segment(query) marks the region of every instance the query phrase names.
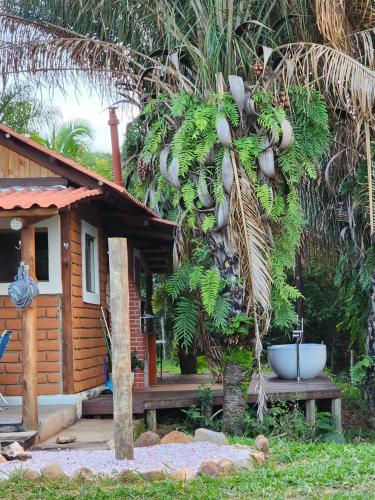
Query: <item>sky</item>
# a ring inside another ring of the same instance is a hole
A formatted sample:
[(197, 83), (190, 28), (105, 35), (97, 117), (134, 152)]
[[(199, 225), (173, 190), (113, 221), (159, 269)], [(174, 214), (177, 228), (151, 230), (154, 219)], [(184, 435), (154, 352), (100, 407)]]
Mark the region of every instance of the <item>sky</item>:
[[(111, 152), (110, 132), (108, 124), (108, 109), (105, 109), (114, 102), (109, 100), (102, 102), (98, 96), (82, 86), (78, 94), (74, 88), (67, 86), (64, 94), (57, 89), (52, 92), (42, 92), (42, 100), (50, 103), (59, 109), (62, 114), (62, 121), (79, 120), (83, 120), (88, 122), (94, 131), (95, 136), (92, 142), (92, 146), (93, 150)], [(120, 144), (121, 144), (126, 128), (127, 123), (135, 116), (135, 111), (127, 106), (118, 105), (117, 114), (120, 122), (119, 126)]]

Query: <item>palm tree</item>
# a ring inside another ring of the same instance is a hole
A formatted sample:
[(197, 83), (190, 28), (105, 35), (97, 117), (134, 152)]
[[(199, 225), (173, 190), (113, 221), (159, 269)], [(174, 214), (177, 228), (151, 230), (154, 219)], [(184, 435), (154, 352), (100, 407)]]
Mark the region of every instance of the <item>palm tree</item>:
[[(227, 148), (235, 180), (229, 199), (216, 200), (217, 212), (229, 203), (230, 228), (211, 231), (208, 236), (215, 267), (222, 278), (228, 281), (226, 292), (231, 298), (231, 313), (251, 311), (254, 321), (255, 349), (259, 367), (261, 350), (260, 335), (267, 330), (271, 309), (271, 278), (274, 290), (281, 282), (285, 294), (279, 297), (284, 306), (277, 308), (276, 320), (287, 310), (285, 323), (290, 325), (290, 301), (297, 296), (292, 288), (285, 288), (287, 270), (293, 266), (288, 256), (277, 273), (270, 267), (272, 242), (280, 232), (280, 226), (269, 223), (264, 215), (266, 202), (261, 195), (273, 199), (280, 183), (286, 187), (284, 194), (289, 209), (295, 200), (295, 182), (304, 179), (308, 167), (313, 177), (315, 165), (324, 149), (321, 142), (311, 165), (306, 165), (292, 181), (286, 168), (279, 170), (275, 184), (263, 178), (257, 165), (255, 178), (245, 172), (246, 149), (229, 147), (236, 141), (260, 130), (256, 113), (282, 107), (261, 103), (253, 116), (244, 121), (220, 95), (230, 88), (229, 78), (232, 74), (240, 78), (252, 96), (259, 90), (272, 92), (285, 105), (285, 95), (292, 84), (318, 87), (328, 103), (332, 123), (336, 130), (341, 121), (335, 110), (341, 109), (352, 129), (356, 126), (360, 137), (365, 136), (368, 166), (371, 170), (369, 149), (375, 88), (372, 53), (372, 33), (374, 12), (370, 1), (360, 0), (354, 2), (325, 0), (286, 2), (250, 2), (239, 0), (184, 0), (144, 2), (110, 1), (105, 2), (72, 0), (67, 7), (57, 0), (48, 3), (48, 7), (35, 0), (3, 1), (6, 11), (0, 18), (4, 39), (0, 49), (2, 75), (16, 75), (27, 72), (36, 80), (48, 77), (60, 83), (76, 73), (106, 93), (115, 88), (127, 100), (138, 105), (142, 113), (150, 98), (165, 94), (167, 107), (183, 89), (205, 108), (213, 101), (225, 119), (230, 121), (224, 110), (232, 109), (231, 128), (222, 119), (220, 127), (229, 129)], [(243, 391), (233, 399), (231, 389), (244, 379), (244, 373), (235, 362), (227, 365), (227, 379), (232, 381), (225, 397), (226, 415), (234, 415), (236, 406), (243, 407)], [(175, 118), (162, 110), (162, 117), (169, 125), (158, 124), (166, 142), (175, 139), (182, 121), (187, 121), (186, 112)], [(298, 229), (292, 242), (279, 256), (288, 255), (300, 246), (300, 233)], [(280, 135), (281, 120), (287, 116), (293, 122), (293, 112), (281, 113), (273, 131)], [(177, 233), (176, 248), (181, 251), (187, 231)], [(180, 174), (190, 187), (194, 185), (194, 174), (187, 166), (190, 173)], [(369, 176), (369, 204), (371, 215), (373, 210), (371, 176)], [(149, 162), (159, 162), (159, 148), (155, 149)], [(174, 156), (182, 164), (174, 145)], [(145, 127), (155, 125), (146, 119)], [(258, 147), (255, 158), (263, 151)], [(229, 241), (230, 234), (239, 236)], [(263, 120), (263, 132), (268, 124)]]
[(93, 139), (94, 134), (89, 125), (83, 122), (75, 121), (70, 121), (57, 126), (53, 126), (49, 137), (41, 141), (45, 146), (65, 156), (79, 161), (85, 153), (89, 151), (88, 139), (89, 140)]

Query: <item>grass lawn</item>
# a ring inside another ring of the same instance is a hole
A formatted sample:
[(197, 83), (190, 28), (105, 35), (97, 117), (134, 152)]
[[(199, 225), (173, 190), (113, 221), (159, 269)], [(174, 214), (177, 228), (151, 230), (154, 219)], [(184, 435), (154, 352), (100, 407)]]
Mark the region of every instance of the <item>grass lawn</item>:
[[(272, 439), (271, 444), (272, 456), (265, 467), (258, 467), (252, 471), (220, 479), (198, 478), (187, 485), (167, 480), (147, 484), (142, 480), (126, 484), (107, 479), (101, 479), (89, 484), (81, 484), (68, 481), (53, 483), (41, 482), (27, 483), (16, 477), (12, 480), (0, 482), (0, 498), (9, 499), (136, 499), (146, 498), (165, 499), (198, 499), (202, 500), (228, 498), (248, 499), (269, 498), (273, 499), (284, 498), (338, 498), (375, 499), (375, 445), (366, 443), (352, 444), (320, 443), (301, 444)], [(236, 441), (251, 444), (253, 440), (241, 439)]]

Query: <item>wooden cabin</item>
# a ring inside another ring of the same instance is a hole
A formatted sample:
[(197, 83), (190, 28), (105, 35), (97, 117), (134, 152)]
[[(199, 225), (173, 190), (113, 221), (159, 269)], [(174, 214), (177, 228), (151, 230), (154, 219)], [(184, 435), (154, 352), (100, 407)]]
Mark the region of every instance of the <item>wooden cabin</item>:
[(145, 364), (145, 370), (138, 369), (135, 374), (134, 391), (141, 391), (156, 382), (156, 344), (151, 321), (142, 321), (142, 314), (151, 313), (152, 273), (167, 273), (173, 238), (174, 224), (160, 219), (122, 187), (94, 173), (0, 124), (0, 330), (9, 329), (13, 331), (7, 352), (0, 361), (0, 392), (6, 397), (23, 395), (23, 359), (25, 334), (21, 311), (17, 310), (8, 296), (8, 285), (13, 279), (21, 260), (22, 231), (12, 230), (9, 223), (18, 217), (25, 227), (35, 226), (35, 272), (40, 292), (36, 299), (37, 395), (94, 394), (96, 388), (103, 388), (106, 351), (105, 339), (100, 319), (102, 307), (107, 315), (109, 287), (107, 239), (111, 237), (124, 237), (128, 238), (131, 349)]

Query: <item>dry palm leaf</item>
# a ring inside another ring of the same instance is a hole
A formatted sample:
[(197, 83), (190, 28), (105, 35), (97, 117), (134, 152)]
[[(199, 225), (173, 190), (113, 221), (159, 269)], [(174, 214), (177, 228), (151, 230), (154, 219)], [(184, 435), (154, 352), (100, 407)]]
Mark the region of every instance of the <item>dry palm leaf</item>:
[(322, 35), (327, 40), (336, 48), (345, 49), (348, 42), (345, 36), (348, 25), (346, 14), (346, 9), (345, 0), (315, 0), (315, 10), (318, 28)]

